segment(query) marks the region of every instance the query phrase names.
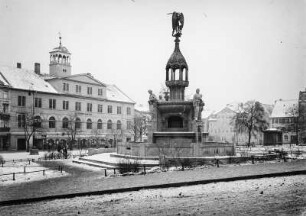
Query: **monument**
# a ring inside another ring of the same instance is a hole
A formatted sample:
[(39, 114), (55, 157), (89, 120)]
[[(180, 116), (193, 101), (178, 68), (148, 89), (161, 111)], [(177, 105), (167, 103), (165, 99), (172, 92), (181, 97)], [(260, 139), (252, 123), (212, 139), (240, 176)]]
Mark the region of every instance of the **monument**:
[(180, 50), (179, 44), (184, 24), (184, 17), (183, 13), (172, 12), (172, 35), (175, 39), (174, 50), (169, 59), (166, 65), (165, 72), (165, 83), (170, 92), (165, 92), (164, 98), (161, 96), (157, 97), (151, 90), (148, 90), (149, 96), (149, 109), (151, 118), (148, 124), (148, 143), (134, 143), (129, 147), (130, 151), (128, 154), (124, 149), (120, 148), (118, 153), (144, 157), (168, 156), (177, 157), (196, 157), (220, 155), (234, 155), (234, 149), (232, 145), (224, 145), (210, 142), (209, 144), (205, 138), (208, 133), (203, 133), (203, 124), (201, 114), (204, 108), (204, 103), (199, 89), (197, 89), (192, 99), (188, 100), (185, 99), (185, 88), (189, 86), (188, 73), (188, 65)]
[(149, 142), (159, 146), (171, 143), (175, 143), (176, 145), (202, 142), (203, 139), (201, 113), (203, 110), (204, 104), (198, 88), (194, 96), (192, 101), (185, 101), (185, 88), (189, 86), (188, 73), (188, 65), (180, 50), (179, 44), (184, 24), (184, 17), (182, 13), (172, 12), (172, 36), (175, 37), (175, 48), (166, 65), (166, 78), (165, 83), (170, 91), (169, 99), (165, 97), (165, 100), (158, 100), (152, 99), (153, 92), (150, 93), (149, 103), (151, 115), (151, 126), (149, 132)]

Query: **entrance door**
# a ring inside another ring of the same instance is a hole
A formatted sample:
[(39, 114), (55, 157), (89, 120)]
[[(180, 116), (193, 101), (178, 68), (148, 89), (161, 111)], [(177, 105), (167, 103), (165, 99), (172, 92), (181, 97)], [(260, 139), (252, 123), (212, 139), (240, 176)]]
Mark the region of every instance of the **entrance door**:
[(17, 150), (26, 150), (26, 140), (24, 139), (18, 139), (17, 142)]

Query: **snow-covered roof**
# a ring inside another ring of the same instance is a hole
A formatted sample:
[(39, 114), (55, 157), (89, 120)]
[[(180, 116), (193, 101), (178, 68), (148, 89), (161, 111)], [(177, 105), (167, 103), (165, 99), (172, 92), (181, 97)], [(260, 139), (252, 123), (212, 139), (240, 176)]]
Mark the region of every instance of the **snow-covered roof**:
[(106, 90), (106, 98), (109, 100), (122, 102), (131, 103), (136, 103), (130, 98), (115, 85), (107, 85)]
[(53, 93), (57, 93), (57, 92), (52, 86), (52, 85), (47, 82), (33, 71), (34, 70), (29, 70), (12, 67), (6, 66), (0, 66), (0, 80), (3, 84), (13, 88), (27, 90), (44, 92)]
[(136, 104), (135, 106), (135, 110), (137, 110), (141, 112), (149, 112), (149, 107), (147, 103), (146, 105), (140, 104)]
[(277, 100), (275, 103), (272, 113), (270, 117), (272, 118), (285, 117), (293, 117), (293, 110), (296, 109), (297, 111), (298, 107), (298, 101), (296, 100)]

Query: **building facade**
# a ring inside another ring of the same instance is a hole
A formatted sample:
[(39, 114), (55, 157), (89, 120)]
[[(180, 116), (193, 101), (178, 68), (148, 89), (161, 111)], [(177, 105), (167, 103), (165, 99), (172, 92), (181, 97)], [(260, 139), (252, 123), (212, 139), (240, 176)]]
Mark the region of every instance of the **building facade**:
[[(28, 134), (33, 132), (30, 139), (30, 147), (35, 146), (39, 148), (45, 147), (53, 143), (57, 143), (61, 141), (66, 142), (70, 139), (74, 139), (78, 142), (86, 142), (89, 144), (96, 144), (113, 145), (118, 141), (124, 141), (129, 140), (132, 136), (129, 129), (133, 121), (134, 113), (134, 101), (131, 99), (115, 85), (108, 85), (97, 80), (90, 73), (78, 74), (71, 74), (71, 55), (67, 48), (63, 47), (60, 41), (60, 45), (50, 52), (50, 57), (49, 74), (40, 74), (40, 64), (35, 63), (34, 70), (26, 70), (21, 68), (21, 64), (18, 64), (18, 68), (6, 67), (7, 66), (0, 67), (0, 99), (1, 103), (0, 108), (0, 150), (26, 150)], [(30, 118), (32, 118), (32, 124), (26, 125)]]
[(295, 144), (297, 141), (297, 129), (298, 107), (298, 101), (296, 100), (284, 100), (280, 99), (276, 101), (275, 102), (274, 107), (272, 113), (270, 117), (270, 127), (271, 129), (275, 129), (282, 132), (282, 143), (285, 144)]

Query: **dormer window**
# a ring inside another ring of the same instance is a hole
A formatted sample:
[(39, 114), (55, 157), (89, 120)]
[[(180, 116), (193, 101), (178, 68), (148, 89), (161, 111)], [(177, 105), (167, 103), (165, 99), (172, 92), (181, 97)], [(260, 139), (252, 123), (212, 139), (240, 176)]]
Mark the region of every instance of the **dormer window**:
[(98, 89), (98, 95), (101, 96), (103, 95), (103, 89)]
[(67, 83), (63, 83), (63, 91), (69, 91), (69, 84)]
[(81, 85), (76, 85), (76, 93), (81, 93)]
[(88, 95), (92, 95), (92, 87), (87, 87), (87, 93)]

